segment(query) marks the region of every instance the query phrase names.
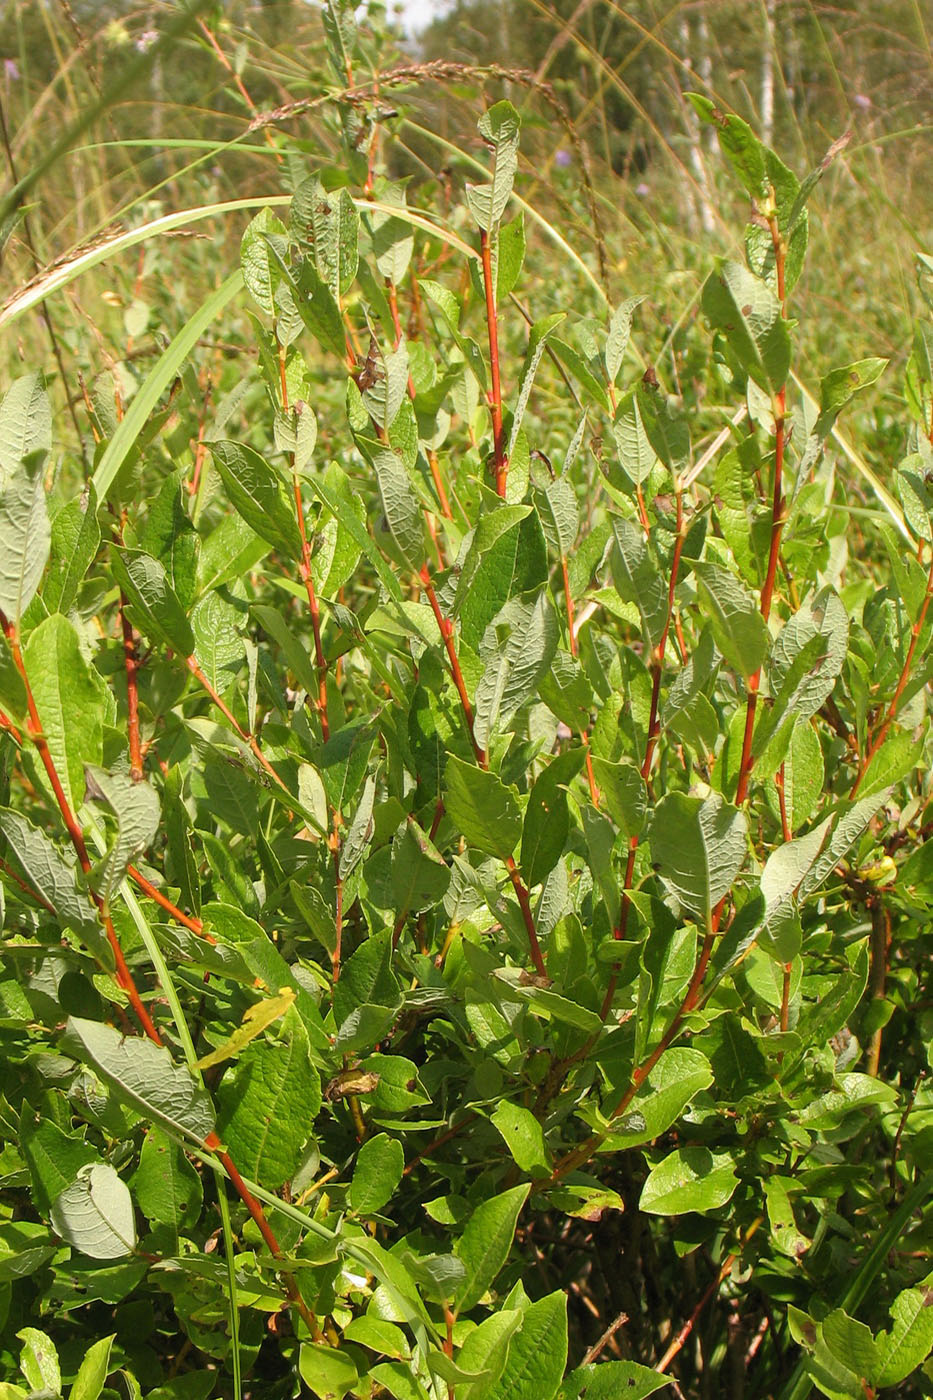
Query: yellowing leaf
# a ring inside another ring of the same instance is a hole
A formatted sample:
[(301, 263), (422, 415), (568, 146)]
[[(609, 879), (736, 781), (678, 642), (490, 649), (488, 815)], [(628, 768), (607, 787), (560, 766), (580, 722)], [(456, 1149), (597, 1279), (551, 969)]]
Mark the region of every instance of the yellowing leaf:
[(196, 1067), (202, 1070), (211, 1067), (235, 1056), (268, 1027), (287, 1012), (294, 1002), (296, 993), (292, 988), (284, 987), (279, 990), (278, 995), (259, 1002), (248, 1008), (244, 1015), (242, 1024), (226, 1042), (206, 1056), (197, 1061)]

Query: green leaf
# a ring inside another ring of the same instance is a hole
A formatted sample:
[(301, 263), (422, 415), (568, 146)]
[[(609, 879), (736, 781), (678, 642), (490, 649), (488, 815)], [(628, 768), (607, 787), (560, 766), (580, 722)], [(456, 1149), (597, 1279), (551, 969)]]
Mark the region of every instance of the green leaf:
[[(401, 283), (409, 266), (414, 248), (414, 236), (412, 226), (405, 220), (394, 216), (383, 209), (373, 209), (368, 217), (372, 232), (373, 253), (378, 270), (383, 278), (396, 287)], [(405, 193), (397, 187), (389, 187), (380, 198), (384, 204), (397, 204), (401, 208), (405, 208)]]
[(918, 538), (929, 541), (933, 538), (933, 492), (927, 482), (924, 469), (925, 463), (920, 453), (908, 455), (900, 465), (895, 478), (897, 496), (901, 503), (907, 522)]
[(24, 878), (28, 886), (39, 893), (50, 904), (63, 924), (79, 932), (89, 925), (96, 926), (98, 921), (87, 897), (78, 886), (78, 869), (73, 853), (61, 849), (43, 829), (34, 826), (20, 813), (8, 808), (0, 808), (0, 830), (9, 845), (4, 857)]
[(367, 1215), (380, 1211), (392, 1197), (401, 1180), (404, 1166), (404, 1151), (400, 1140), (381, 1133), (365, 1141), (359, 1151), (348, 1193), (350, 1205), (358, 1214)]
[(139, 542), (144, 550), (158, 559), (163, 566), (170, 584), (184, 609), (189, 609), (195, 597), (197, 569), (201, 542), (184, 505), (188, 498), (184, 469), (180, 469), (165, 478), (157, 496), (150, 506), (145, 527)]
[(499, 1132), (513, 1158), (522, 1171), (538, 1178), (544, 1178), (550, 1175), (551, 1167), (542, 1127), (539, 1121), (529, 1109), (503, 1099), (490, 1119)]
[(652, 649), (658, 644), (667, 621), (668, 611), (668, 586), (650, 555), (643, 532), (632, 520), (615, 518), (612, 523), (615, 546), (611, 555), (612, 580), (622, 601), (634, 603), (638, 609), (643, 640), (646, 647)]
[(546, 594), (543, 590), (534, 598), (514, 598), (503, 608), (490, 628), (490, 635), (485, 636), (481, 653), (486, 663), (474, 696), (474, 737), (481, 748), (487, 748), (493, 732), (506, 732), (510, 723), (525, 703), (537, 694), (539, 682), (549, 666), (557, 647), (558, 631), (556, 616)]
[(915, 740), (910, 733), (902, 732), (890, 736), (874, 753), (866, 769), (859, 787), (860, 797), (866, 799), (887, 790), (907, 777), (921, 764), (924, 747), (923, 736)]
[(660, 877), (682, 906), (705, 927), (709, 927), (712, 911), (730, 889), (746, 857), (747, 825), (745, 816), (715, 792), (704, 799), (675, 792), (667, 794), (656, 804), (649, 829), (651, 855)]
[(767, 655), (770, 639), (768, 628), (753, 597), (739, 580), (721, 565), (701, 560), (694, 567), (706, 613), (711, 621), (716, 643), (728, 664), (740, 675), (747, 678), (759, 670)]
[(240, 247), (240, 259), (244, 282), (248, 290), (263, 312), (270, 316), (275, 314), (275, 291), (280, 279), (279, 269), (270, 252), (270, 246), (273, 242), (280, 255), (285, 256), (288, 244), (288, 232), (284, 224), (268, 207), (258, 213), (247, 226), (242, 237)]
[(75, 1181), (63, 1190), (52, 1204), (51, 1217), (53, 1227), (63, 1240), (91, 1258), (105, 1260), (125, 1257), (133, 1251), (136, 1243), (135, 1223), (131, 1195), (126, 1185), (110, 1164), (90, 1164), (80, 1169)]
[(507, 452), (509, 458), (513, 455), (517, 438), (525, 413), (536, 373), (548, 338), (565, 317), (565, 312), (555, 312), (534, 323), (530, 331), (528, 345), (519, 382), (519, 387)]
[(316, 174), (303, 181), (296, 191), (291, 205), (291, 221), (294, 229), (299, 224), (301, 233), (311, 238), (317, 270), (336, 302), (347, 293), (356, 276), (359, 259), (359, 216), (349, 192), (345, 187), (327, 191)]
[(25, 683), (14, 660), (10, 644), (5, 635), (0, 630), (0, 708), (8, 718), (18, 721), (24, 721), (28, 712), (28, 706)]
[(614, 762), (595, 756), (592, 760), (595, 779), (608, 812), (624, 836), (630, 838), (638, 836), (643, 830), (647, 808), (647, 788), (639, 770), (629, 758)]
[(449, 754), (445, 771), (447, 787), (445, 798), (447, 815), (470, 845), (481, 851), (505, 860), (511, 855), (521, 836), (522, 822), (519, 808), (511, 789), (495, 774)]
[(346, 879), (361, 861), (373, 837), (373, 825), (372, 816), (375, 793), (375, 779), (370, 774), (366, 780), (352, 819), (342, 845), (339, 867), (341, 879)]
[(689, 1147), (673, 1151), (652, 1168), (645, 1182), (639, 1202), (639, 1208), (646, 1213), (660, 1215), (678, 1215), (693, 1211), (702, 1214), (718, 1209), (730, 1199), (739, 1185), (732, 1157), (727, 1153), (717, 1155), (702, 1147)]
[(283, 1040), (253, 1042), (224, 1076), (217, 1094), (218, 1131), (241, 1170), (270, 1189), (277, 1189), (294, 1174), (321, 1103), (320, 1082), (310, 1059), (307, 1036), (295, 1021)]
[(373, 566), (388, 595), (399, 602), (402, 596), (401, 589), (395, 573), (389, 568), (366, 528), (348, 500), (330, 484), (322, 482), (312, 475), (307, 475), (305, 479), (309, 487), (318, 497), (331, 515), (342, 527)]
[(496, 300), (499, 304), (506, 299), (517, 284), (524, 260), (526, 247), (524, 224), (524, 211), (520, 209), (515, 218), (505, 224), (500, 224), (495, 249), (495, 273)]
[(531, 507), (527, 505), (502, 503), (497, 496), (481, 516), (475, 528), (468, 537), (469, 543), (462, 561), (458, 561), (460, 573), (451, 615), (456, 616), (475, 579), (484, 556), (496, 545), (497, 541), (530, 513)]
[(620, 399), (613, 422), (613, 434), (625, 478), (619, 478), (613, 467), (611, 459), (605, 459), (601, 465), (612, 486), (628, 494), (631, 484), (640, 485), (649, 477), (657, 461), (657, 455), (649, 439), (642, 416), (641, 400), (635, 390), (631, 390)]
[(129, 862), (149, 847), (160, 824), (161, 809), (158, 796), (150, 784), (144, 781), (135, 781), (124, 773), (110, 774), (95, 765), (86, 765), (85, 772), (88, 799), (104, 804), (116, 819), (117, 833), (106, 855), (93, 871), (92, 882), (102, 900), (105, 909), (109, 909), (113, 894), (123, 879)]
[(161, 643), (186, 658), (194, 652), (194, 636), (184, 609), (169, 581), (162, 563), (142, 550), (114, 548), (112, 566), (114, 576), (127, 598), (129, 616), (136, 627), (151, 641)]
[(584, 757), (584, 751), (577, 749), (555, 756), (534, 782), (526, 808), (522, 831), (521, 866), (528, 888), (543, 883), (562, 855), (570, 826), (566, 788), (580, 770)]
[(520, 115), (509, 101), (499, 101), (479, 119), (478, 129), (485, 142), (492, 148), (493, 166), (489, 184), (467, 187), (467, 201), (475, 220), (483, 230), (490, 232), (498, 226), (511, 194), (517, 164)]
[(870, 1329), (864, 1324), (848, 1316), (843, 1309), (835, 1309), (824, 1318), (820, 1325), (823, 1341), (834, 1358), (861, 1379), (873, 1382), (876, 1375), (878, 1363), (878, 1349)]
[(187, 1137), (202, 1145), (214, 1128), (214, 1112), (209, 1095), (186, 1067), (174, 1063), (169, 1050), (139, 1037), (124, 1037), (112, 1026), (82, 1018), (69, 1017), (66, 1028), (67, 1039), (79, 1059), (89, 1062), (122, 1099), (151, 1121), (159, 1123), (171, 1132)]
[(612, 1136), (605, 1145), (610, 1151), (654, 1141), (671, 1128), (697, 1093), (710, 1087), (713, 1082), (713, 1074), (709, 1059), (698, 1050), (676, 1046), (665, 1051), (639, 1088), (639, 1092), (625, 1115), (612, 1120)]
[(298, 559), (301, 547), (294, 502), (289, 495), (283, 478), (253, 448), (221, 439), (211, 443), (211, 452), (232, 504), (252, 530), (269, 544), (290, 558)]
[(132, 1183), (134, 1193), (141, 1209), (151, 1223), (169, 1225), (177, 1234), (194, 1228), (200, 1215), (203, 1198), (201, 1178), (188, 1161), (178, 1143), (159, 1128), (153, 1127), (146, 1135), (140, 1153), (139, 1164)]
[(44, 454), (36, 453), (31, 455), (8, 476), (0, 489), (0, 610), (7, 619), (17, 625), (36, 592), (49, 556), (51, 537), (43, 478)]
[(714, 328), (721, 330), (746, 373), (762, 388), (775, 394), (785, 386), (790, 366), (791, 346), (789, 330), (778, 299), (768, 286), (740, 263), (728, 260), (720, 262), (718, 271), (711, 274), (704, 286), (701, 300), (702, 310)]
[(766, 186), (765, 178), (766, 174), (765, 157), (766, 149), (746, 122), (734, 114), (724, 112), (704, 95), (692, 92), (686, 95), (700, 118), (716, 128), (720, 146), (745, 190), (755, 200), (764, 194)]
[(566, 651), (558, 650), (555, 654), (549, 671), (542, 676), (540, 684), (540, 698), (556, 717), (577, 733), (589, 728), (592, 721), (592, 710), (595, 699), (593, 689), (578, 659)]
[(568, 1347), (567, 1322), (567, 1296), (561, 1289), (526, 1307), (522, 1315), (520, 1329), (512, 1336), (505, 1365), (497, 1379), (477, 1382), (471, 1388), (471, 1400), (555, 1400), (565, 1371)]
[(246, 605), (225, 595), (226, 591), (215, 590), (202, 597), (193, 610), (190, 620), (194, 641), (194, 654), (201, 669), (217, 692), (225, 690), (231, 677), (226, 672), (238, 669), (246, 656), (242, 632), (246, 623)]
[(460, 301), (450, 290), (430, 279), (418, 279), (418, 285), (428, 298), (441, 312), (466, 365), (481, 388), (486, 391), (488, 379), (485, 362), (476, 342), (462, 334), (459, 329), (459, 322), (461, 311)]
[(624, 360), (629, 341), (634, 314), (639, 305), (646, 300), (645, 296), (637, 296), (626, 299), (615, 311), (610, 319), (605, 348), (605, 360), (607, 373), (610, 383), (615, 384)]
[(113, 715), (113, 700), (98, 672), (87, 664), (75, 627), (61, 614), (54, 614), (41, 622), (30, 635), (24, 649), (24, 659), (39, 716), (53, 762), (72, 811), (77, 811), (84, 799), (84, 769), (86, 764), (101, 764), (103, 757), (103, 726)]
[(855, 395), (878, 380), (889, 363), (887, 359), (870, 357), (835, 369), (821, 379), (820, 388), (820, 410), (813, 432), (821, 439), (827, 436), (839, 414)]
[(101, 537), (97, 516), (97, 499), (93, 487), (89, 482), (86, 499), (69, 502), (57, 512), (51, 524), (51, 547), (50, 560), (42, 591), (42, 601), (50, 612), (59, 611), (67, 614), (73, 605), (80, 586), (99, 548)]
[(410, 1348), (404, 1333), (400, 1327), (371, 1315), (362, 1314), (353, 1318), (343, 1330), (343, 1339), (365, 1346), (379, 1354), (400, 1359), (409, 1358)]
[(359, 1383), (359, 1376), (355, 1362), (349, 1354), (326, 1345), (302, 1342), (299, 1353), (299, 1372), (304, 1382), (319, 1400), (342, 1400), (345, 1395)]
[(41, 374), (32, 372), (14, 380), (0, 403), (0, 490), (4, 487), (20, 469), (24, 459), (40, 453), (43, 458), (52, 447), (52, 422), (51, 407)]
[(690, 441), (688, 423), (685, 414), (677, 408), (675, 402), (671, 400), (658, 389), (640, 382), (635, 391), (642, 424), (653, 452), (675, 477), (679, 477), (688, 464), (690, 452)]
[(366, 772), (375, 737), (372, 727), (362, 724), (348, 724), (333, 734), (314, 756), (315, 765), (322, 779), (329, 803), (334, 810), (341, 811), (350, 800), (358, 802), (359, 790)]
[(580, 521), (575, 492), (571, 482), (566, 475), (550, 481), (544, 491), (535, 494), (538, 511), (549, 548), (562, 557), (568, 556), (573, 549), (579, 532)]
[(621, 1400), (642, 1400), (671, 1383), (667, 1376), (631, 1361), (614, 1361), (582, 1366), (569, 1374), (560, 1392), (558, 1400)]
[(55, 1198), (76, 1179), (81, 1168), (100, 1159), (94, 1149), (75, 1134), (67, 1134), (49, 1119), (31, 1120), (24, 1109), (20, 1122), (19, 1140), (23, 1156), (29, 1169), (35, 1202), (43, 1214), (48, 1213)]
[(423, 513), (404, 463), (396, 453), (387, 449), (379, 449), (372, 453), (372, 462), (388, 532), (384, 539), (390, 553), (416, 575), (425, 560)]
[(70, 1391), (69, 1400), (99, 1400), (110, 1370), (111, 1351), (116, 1334), (100, 1338), (90, 1346), (84, 1356)]
[(769, 663), (769, 684), (773, 695), (778, 696), (785, 688), (795, 661), (814, 638), (820, 638), (818, 650), (808, 658), (805, 674), (795, 680), (784, 697), (784, 709), (805, 720), (816, 713), (831, 693), (845, 661), (850, 621), (843, 603), (832, 589), (826, 588), (810, 598), (790, 617), (773, 643)]
[(362, 393), (362, 400), (367, 412), (378, 427), (388, 433), (394, 422), (401, 406), (406, 401), (409, 370), (409, 360), (405, 341), (402, 337), (394, 350), (384, 350), (377, 348), (377, 368), (381, 371), (375, 382)]
[(505, 1262), (511, 1247), (519, 1214), (529, 1194), (530, 1186), (522, 1184), (481, 1203), (473, 1212), (454, 1250), (466, 1268), (466, 1274), (456, 1293), (456, 1307), (458, 1312), (468, 1311), (476, 1305), (491, 1285)]
[(200, 555), (198, 587), (200, 592), (206, 593), (213, 589), (218, 589), (250, 573), (258, 562), (268, 553), (270, 546), (251, 529), (240, 515), (226, 515), (211, 531), (203, 543)]
[(322, 346), (331, 351), (344, 361), (346, 354), (346, 340), (340, 309), (330, 288), (320, 275), (312, 257), (305, 257), (298, 266), (296, 276), (278, 251), (273, 241), (267, 240), (271, 257), (279, 269), (283, 285), (289, 289), (293, 303), (305, 326)]
[(433, 907), (443, 899), (450, 882), (450, 870), (437, 849), (413, 818), (409, 818), (393, 842), (391, 862), (391, 879), (395, 905), (399, 912), (417, 913)]
[(28, 1383), (34, 1391), (47, 1392), (57, 1395), (61, 1393), (61, 1376), (59, 1358), (54, 1342), (44, 1331), (30, 1327), (24, 1327), (15, 1335), (24, 1343), (20, 1356), (20, 1367)]
[(379, 1364), (369, 1370), (369, 1377), (380, 1385), (397, 1400), (431, 1400), (426, 1390), (412, 1371), (409, 1363), (392, 1361)]
[(322, 9), (322, 19), (328, 57), (338, 81), (341, 85), (348, 82), (352, 83), (353, 66), (359, 52), (359, 41), (352, 0), (327, 0)]
[(933, 1346), (933, 1312), (928, 1282), (899, 1293), (890, 1309), (894, 1324), (889, 1332), (882, 1332), (876, 1339), (878, 1362), (876, 1373), (876, 1385), (881, 1389), (897, 1384), (911, 1374), (925, 1359)]

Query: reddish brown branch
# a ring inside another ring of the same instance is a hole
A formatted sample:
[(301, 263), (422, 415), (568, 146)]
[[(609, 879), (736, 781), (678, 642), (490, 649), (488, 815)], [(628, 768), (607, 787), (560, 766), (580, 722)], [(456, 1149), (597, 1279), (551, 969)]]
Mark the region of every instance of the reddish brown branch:
[(894, 694), (886, 710), (883, 718), (869, 744), (850, 795), (851, 799), (855, 797), (862, 782), (871, 760), (884, 741), (891, 725), (896, 719), (902, 697), (909, 680), (917, 647), (933, 594), (933, 559), (931, 559), (925, 594), (919, 614), (911, 630), (911, 637), (904, 663)]
[[(626, 1112), (641, 1086), (661, 1057), (678, 1035), (684, 1020), (699, 1003), (703, 983), (715, 943), (721, 917), (725, 902), (724, 898), (713, 912), (710, 932), (706, 934), (694, 972), (680, 1005), (656, 1047), (632, 1072), (629, 1085), (619, 1102), (609, 1115), (609, 1120), (615, 1120)], [(551, 1183), (559, 1180), (585, 1163), (599, 1147), (605, 1137), (606, 1133), (595, 1133), (562, 1158), (555, 1166), (549, 1179)]]
[[(575, 610), (570, 585), (568, 564), (566, 556), (561, 554), (561, 565), (567, 614), (569, 647), (572, 656), (577, 657), (578, 651), (575, 624)], [(586, 750), (585, 763), (591, 800), (595, 806), (599, 808), (599, 791), (596, 783), (591, 754), (588, 729), (584, 728), (580, 733)]]
[(156, 887), (133, 865), (128, 865), (127, 874), (146, 896), (150, 898), (181, 924), (197, 935), (205, 938), (208, 942), (216, 943), (216, 939), (204, 931), (203, 923), (200, 919), (187, 915)]
[(426, 564), (420, 571), (420, 578), (443, 640), (453, 680), (458, 692), (472, 747), (478, 764), (484, 769), (488, 767), (488, 759), (485, 751), (477, 742), (474, 732), (474, 714), (453, 641), (453, 623), (443, 616)]
[[(85, 876), (89, 876), (92, 868), (82, 829), (78, 823), (65, 793), (45, 736), (22, 654), (17, 626), (0, 613), (0, 619), (10, 645), (13, 660), (25, 687), (28, 716), (26, 728), (44, 768), (63, 821)], [(114, 957), (116, 981), (126, 993), (137, 1017), (147, 1036), (157, 1045), (163, 1042), (142, 1000), (126, 961), (109, 913), (101, 896), (90, 888), (90, 896), (95, 905)]]
[[(247, 1208), (274, 1258), (281, 1261), (282, 1250), (277, 1238), (268, 1221), (260, 1203), (249, 1190), (231, 1157), (223, 1147), (216, 1133), (212, 1131), (205, 1140), (204, 1145), (207, 1150), (215, 1154)], [(290, 1273), (283, 1272), (282, 1279), (288, 1298), (296, 1307), (316, 1340), (324, 1340), (315, 1316), (301, 1297), (294, 1279)]]
[[(683, 547), (686, 536), (682, 492), (678, 483), (676, 494), (676, 524), (677, 530), (668, 588), (667, 611), (663, 629), (651, 661), (652, 687), (645, 753), (641, 767), (641, 777), (648, 784), (654, 754), (660, 734), (660, 693), (666, 649), (674, 616), (674, 601)], [(630, 898), (639, 839), (636, 834), (630, 838), (618, 925), (613, 931), (613, 937), (621, 942), (625, 939), (631, 902)], [(617, 982), (618, 970), (617, 964), (612, 971), (600, 1012), (601, 1018), (604, 1022), (612, 1006)]]
[(263, 753), (256, 738), (244, 730), (210, 682), (199, 665), (193, 654), (184, 660), (189, 671), (202, 686), (218, 708), (232, 726), (240, 739), (247, 744), (263, 768), (279, 787), (288, 792), (288, 787)]
[(131, 778), (137, 782), (143, 779), (143, 765), (140, 735), (138, 701), (138, 675), (139, 665), (135, 635), (126, 613), (127, 600), (122, 588), (119, 595), (119, 610), (122, 635), (127, 692), (128, 720), (128, 741)]
[(53, 915), (57, 912), (52, 904), (47, 901), (40, 893), (35, 890), (4, 860), (0, 859), (0, 868), (23, 892)]
[(528, 937), (532, 959), (538, 976), (546, 978), (547, 972), (537, 935), (528, 889), (523, 881), (513, 858), (509, 856), (505, 862), (513, 888), (518, 900)]
[(687, 1320), (670, 1343), (654, 1369), (662, 1374), (682, 1349), (689, 1338), (701, 1314), (709, 1302), (718, 1292), (722, 1284), (728, 1275), (736, 1258), (736, 1254), (729, 1254), (706, 1289)]
[[(780, 558), (780, 546), (785, 520), (785, 503), (783, 491), (783, 471), (786, 440), (786, 388), (782, 387), (775, 396), (774, 405), (775, 433), (775, 456), (772, 488), (771, 531), (768, 563), (760, 601), (761, 616), (767, 624), (770, 616)], [(761, 676), (760, 666), (748, 679), (745, 726), (735, 801), (740, 807), (747, 796), (750, 775), (754, 764), (753, 745), (754, 727)], [(775, 259), (777, 290), (782, 316), (786, 316), (785, 272), (786, 248), (775, 214), (768, 219)]]
[(504, 499), (506, 492), (508, 465), (504, 444), (499, 354), (497, 310), (491, 260), (491, 252), (488, 234), (485, 230), (480, 230), (482, 268), (485, 294), (492, 388), (489, 400), (492, 417), (497, 494)]

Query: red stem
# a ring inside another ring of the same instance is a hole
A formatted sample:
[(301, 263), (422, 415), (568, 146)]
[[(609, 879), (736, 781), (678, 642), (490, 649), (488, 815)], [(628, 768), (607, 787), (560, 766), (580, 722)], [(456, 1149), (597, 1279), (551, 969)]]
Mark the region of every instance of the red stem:
[(864, 777), (871, 760), (884, 741), (890, 727), (896, 718), (902, 696), (910, 677), (914, 657), (933, 594), (933, 559), (931, 559), (925, 594), (919, 615), (911, 630), (911, 638), (903, 667), (893, 696), (883, 719), (869, 745), (850, 794), (851, 799), (855, 797)]
[(52, 904), (47, 901), (40, 893), (35, 890), (4, 860), (0, 860), (0, 868), (23, 892), (53, 915), (57, 912)]
[(488, 767), (488, 760), (484, 749), (477, 743), (474, 733), (474, 714), (453, 642), (453, 623), (443, 616), (427, 566), (425, 564), (420, 571), (420, 579), (440, 631), (446, 650), (453, 680), (457, 689), (471, 742), (477, 762), (484, 769)]
[(729, 1254), (719, 1270), (704, 1292), (689, 1318), (668, 1346), (662, 1358), (653, 1369), (662, 1374), (682, 1349), (689, 1338), (704, 1308), (717, 1292), (728, 1275), (736, 1258), (736, 1254)]
[(492, 390), (489, 402), (492, 415), (497, 494), (504, 499), (506, 492), (508, 462), (504, 448), (499, 356), (497, 312), (491, 262), (491, 252), (488, 234), (485, 230), (480, 230), (482, 268), (485, 293), (492, 385)]
[[(24, 683), (28, 710), (27, 732), (32, 740), (45, 770), (62, 818), (84, 874), (88, 877), (92, 868), (82, 830), (73, 813), (63, 788), (45, 737), (23, 658), (16, 626), (0, 613), (0, 619), (9, 642), (14, 663)], [(111, 918), (101, 897), (91, 888), (90, 895), (97, 909), (115, 960), (115, 973), (118, 984), (126, 992), (135, 1013), (147, 1036), (155, 1043), (161, 1045), (162, 1040), (143, 1003), (127, 964)]]
[[(571, 655), (577, 657), (578, 647), (575, 631), (575, 610), (570, 586), (568, 565), (566, 556), (561, 555), (561, 564), (568, 623), (568, 636)], [(600, 797), (598, 787), (595, 778), (589, 742), (589, 731), (584, 728), (581, 732), (581, 737), (586, 748), (585, 764), (591, 800), (598, 809)]]
[(286, 784), (263, 753), (255, 737), (247, 733), (238, 722), (228, 707), (216, 691), (200, 667), (194, 655), (185, 658), (185, 664), (190, 672), (206, 691), (214, 703), (232, 726), (242, 741), (248, 745), (263, 768), (284, 791), (289, 791)]
[(127, 874), (146, 896), (150, 898), (173, 917), (177, 921), (194, 933), (212, 943), (216, 943), (216, 939), (204, 932), (203, 922), (197, 918), (187, 915), (156, 887), (150, 883), (134, 865), (128, 865)]
[(517, 897), (527, 932), (532, 959), (538, 976), (547, 978), (547, 972), (537, 935), (528, 890), (523, 881), (513, 858), (509, 856), (505, 862), (513, 888)]
[[(618, 1118), (627, 1110), (642, 1084), (663, 1054), (671, 1045), (679, 1032), (684, 1019), (698, 1003), (703, 982), (713, 950), (725, 900), (724, 898), (713, 912), (710, 932), (705, 935), (700, 955), (689, 985), (680, 1005), (658, 1044), (642, 1063), (633, 1069), (628, 1088), (620, 1101), (609, 1115), (610, 1121)], [(550, 1183), (560, 1180), (569, 1172), (577, 1169), (588, 1160), (604, 1139), (605, 1133), (595, 1133), (563, 1157), (555, 1166), (549, 1179)]]
[(140, 737), (138, 701), (138, 674), (139, 666), (135, 635), (126, 613), (127, 598), (121, 588), (119, 596), (119, 609), (122, 634), (127, 691), (128, 717), (128, 740), (130, 763), (130, 771), (133, 781), (141, 781), (143, 777), (143, 764)]
[[(783, 492), (783, 469), (786, 440), (785, 426), (786, 414), (786, 388), (782, 387), (775, 397), (775, 455), (772, 496), (772, 522), (768, 564), (760, 602), (761, 615), (765, 622), (769, 621), (780, 557), (780, 546), (785, 520), (785, 504)], [(735, 800), (737, 806), (742, 806), (747, 796), (750, 775), (754, 764), (752, 749), (756, 709), (761, 677), (761, 667), (748, 678), (748, 691), (743, 742)], [(786, 316), (785, 269), (786, 248), (778, 226), (776, 215), (771, 215), (769, 225), (775, 258), (778, 297), (782, 316)]]
[[(261, 1205), (249, 1190), (228, 1152), (224, 1150), (216, 1132), (211, 1132), (205, 1140), (204, 1147), (214, 1153), (221, 1163), (231, 1182), (246, 1206), (274, 1258), (281, 1259), (282, 1251), (276, 1236), (269, 1224)], [(321, 1339), (321, 1332), (313, 1313), (301, 1297), (294, 1279), (289, 1273), (283, 1273), (283, 1283), (288, 1297), (297, 1308), (315, 1339)]]
[[(652, 686), (645, 754), (641, 768), (642, 779), (648, 782), (654, 754), (660, 734), (659, 701), (666, 647), (674, 615), (674, 600), (685, 535), (682, 492), (678, 486), (676, 493), (676, 518), (677, 530), (668, 589), (668, 605), (664, 626), (652, 660)], [(627, 929), (635, 861), (639, 840), (637, 835), (630, 838), (618, 926), (613, 931), (614, 938), (620, 941), (624, 940)], [(617, 983), (618, 967), (614, 965), (600, 1011), (601, 1019), (605, 1021), (611, 1008)]]

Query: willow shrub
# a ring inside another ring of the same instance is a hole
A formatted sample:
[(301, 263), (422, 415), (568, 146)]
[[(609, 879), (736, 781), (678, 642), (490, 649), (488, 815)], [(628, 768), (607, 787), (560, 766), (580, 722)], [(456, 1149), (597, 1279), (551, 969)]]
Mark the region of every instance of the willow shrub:
[[(904, 393), (903, 461), (887, 469), (882, 506), (852, 509), (827, 451), (840, 412), (885, 369), (874, 357), (827, 369), (814, 399), (795, 378), (793, 301), (820, 171), (800, 182), (742, 123), (695, 97), (751, 210), (744, 261), (712, 260), (694, 323), (672, 335), (662, 363), (646, 366), (639, 344), (642, 294), (601, 315), (555, 279), (538, 291), (555, 308), (526, 331), (516, 309), (526, 230), (512, 203), (520, 116), (503, 100), (480, 119), (490, 173), (444, 221), (378, 173), (377, 108), (344, 103), (347, 162), (308, 177), (291, 156), (288, 214), (259, 213), (242, 237), (242, 275), (254, 304), (254, 345), (226, 369), (225, 395), (199, 425), (192, 394), (103, 433), (94, 478), (71, 500), (51, 459), (50, 408), (38, 375), (16, 379), (0, 407), (3, 840), (1, 1305), (5, 1320), (3, 1400), (35, 1394), (95, 1397), (393, 1396), (400, 1400), (638, 1400), (677, 1379), (689, 1394), (865, 1396), (905, 1382), (931, 1394), (927, 1208), (931, 1179), (930, 1014), (920, 971), (930, 951), (929, 726), (933, 328), (919, 326)], [(347, 10), (327, 14), (335, 68), (343, 74), (358, 41)]]

